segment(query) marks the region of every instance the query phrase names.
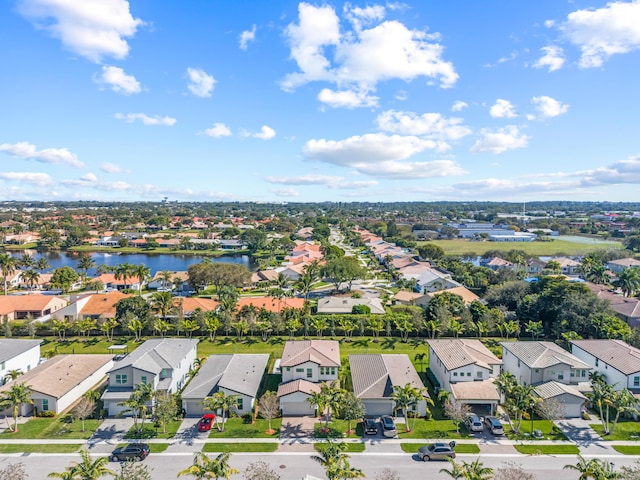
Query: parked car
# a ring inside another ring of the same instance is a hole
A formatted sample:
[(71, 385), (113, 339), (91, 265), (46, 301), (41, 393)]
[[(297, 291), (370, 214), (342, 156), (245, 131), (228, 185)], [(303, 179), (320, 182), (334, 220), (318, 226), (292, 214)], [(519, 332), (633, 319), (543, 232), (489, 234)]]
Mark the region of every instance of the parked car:
[(388, 437), (396, 437), (397, 433), (393, 418), (390, 416), (382, 416), (380, 420), (382, 425), (383, 432), (383, 436)]
[(475, 414), (471, 413), (467, 417), (465, 421), (465, 426), (469, 432), (482, 432), (484, 428), (481, 420), (479, 416)]
[(143, 443), (133, 443), (123, 446), (124, 447), (119, 447), (112, 451), (110, 458), (111, 461), (118, 462), (130, 460), (135, 460), (140, 461), (145, 459), (149, 454), (150, 450), (148, 445)]
[(365, 434), (372, 435), (376, 435), (378, 431), (378, 423), (375, 419), (371, 418), (365, 418), (364, 421), (364, 426)]
[(448, 444), (446, 443), (436, 443), (425, 446), (419, 448), (418, 453), (419, 458), (424, 461), (437, 460), (445, 460), (449, 458), (455, 459), (456, 455), (454, 449), (455, 443), (452, 442)]
[(503, 426), (499, 419), (495, 417), (491, 416), (487, 416), (484, 421), (486, 426), (490, 431), (494, 435), (504, 435), (504, 431)]
[(198, 431), (203, 432), (210, 431), (212, 427), (213, 423), (215, 419), (215, 414), (209, 413), (203, 415), (203, 417), (199, 420), (197, 425), (198, 427)]

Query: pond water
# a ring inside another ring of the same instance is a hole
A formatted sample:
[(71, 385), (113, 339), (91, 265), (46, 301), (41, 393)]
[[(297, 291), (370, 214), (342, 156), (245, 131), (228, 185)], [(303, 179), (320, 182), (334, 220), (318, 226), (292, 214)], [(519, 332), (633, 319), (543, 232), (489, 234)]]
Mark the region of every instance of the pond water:
[[(243, 265), (252, 271), (256, 269), (256, 264), (249, 255), (213, 257), (194, 255), (162, 254), (114, 254), (98, 252), (89, 253), (96, 265), (116, 266), (120, 264), (127, 263), (136, 265), (143, 264), (149, 268), (152, 276), (157, 272), (162, 270), (177, 271), (186, 271), (189, 265), (202, 262), (205, 258), (209, 258), (212, 262), (234, 263)], [(76, 268), (81, 254), (73, 252), (38, 252), (31, 250), (12, 252), (13, 256), (20, 258), (25, 253), (29, 255), (36, 261), (43, 256), (52, 267), (46, 271), (65, 266)], [(96, 269), (89, 269), (88, 276), (96, 275)]]

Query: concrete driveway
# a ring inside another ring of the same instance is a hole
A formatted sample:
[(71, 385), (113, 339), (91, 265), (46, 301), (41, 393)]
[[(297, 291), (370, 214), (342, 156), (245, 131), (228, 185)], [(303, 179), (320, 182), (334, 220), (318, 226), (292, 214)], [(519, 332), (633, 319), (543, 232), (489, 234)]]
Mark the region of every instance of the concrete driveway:
[(567, 438), (576, 444), (583, 455), (621, 455), (615, 450), (592, 429), (590, 423), (598, 423), (599, 421), (596, 417), (592, 417), (588, 421), (581, 418), (576, 418), (560, 420), (555, 422), (557, 427), (567, 436)]
[(110, 453), (117, 444), (122, 442), (126, 434), (134, 425), (134, 420), (130, 417), (118, 417), (114, 418), (109, 418), (105, 419), (89, 440), (88, 445), (89, 450), (93, 453)]
[(184, 418), (179, 428), (167, 449), (167, 452), (174, 453), (197, 452), (202, 449), (203, 444), (195, 442), (193, 441), (197, 439), (205, 439), (209, 437), (209, 432), (199, 432), (197, 427), (200, 417), (194, 418)]
[(314, 437), (314, 428), (317, 418), (313, 416), (304, 416), (300, 417), (284, 417), (280, 432), (280, 443), (277, 452), (313, 452), (314, 450), (312, 441)]

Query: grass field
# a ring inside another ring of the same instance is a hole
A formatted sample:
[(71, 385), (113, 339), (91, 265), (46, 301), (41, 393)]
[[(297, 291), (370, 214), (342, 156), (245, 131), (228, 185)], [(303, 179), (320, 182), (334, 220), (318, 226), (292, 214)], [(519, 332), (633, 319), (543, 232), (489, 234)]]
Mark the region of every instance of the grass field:
[(243, 442), (241, 443), (228, 443), (224, 444), (220, 443), (206, 443), (204, 446), (202, 451), (206, 453), (218, 453), (229, 452), (233, 453), (244, 452), (254, 452), (259, 453), (264, 452), (266, 453), (275, 452), (278, 446), (277, 442), (269, 443), (259, 443)]
[(640, 445), (619, 445), (617, 446), (613, 446), (614, 450), (615, 450), (625, 455), (640, 455)]
[(514, 445), (514, 448), (520, 453), (528, 455), (550, 455), (561, 454), (563, 455), (578, 454), (579, 450), (577, 446), (573, 445)]
[(85, 421), (85, 432), (82, 431), (82, 425), (81, 421), (72, 421), (66, 416), (53, 418), (32, 418), (25, 423), (18, 425), (18, 432), (12, 433), (6, 431), (0, 435), (0, 438), (7, 439), (89, 439), (102, 422), (101, 420), (91, 420), (89, 419)]
[(78, 451), (82, 445), (76, 444), (0, 444), (0, 453), (4, 454), (15, 453), (72, 453)]
[(587, 243), (574, 241), (557, 239), (547, 242), (493, 242), (487, 241), (481, 242), (477, 242), (461, 239), (453, 239), (449, 240), (433, 240), (426, 242), (418, 242), (418, 246), (429, 243), (437, 245), (443, 248), (446, 254), (451, 255), (465, 255), (473, 251), (474, 256), (482, 256), (486, 251), (493, 250), (507, 251), (516, 249), (521, 250), (533, 256), (551, 256), (584, 255), (594, 250), (611, 249), (620, 249), (624, 247), (619, 243), (611, 244), (595, 243), (591, 244)]
[(602, 436), (603, 440), (607, 441), (624, 440), (622, 441), (631, 440), (637, 441), (640, 440), (640, 423), (634, 421), (622, 420), (617, 423), (613, 432), (607, 435), (603, 435), (603, 428), (601, 423), (590, 425), (598, 434)]

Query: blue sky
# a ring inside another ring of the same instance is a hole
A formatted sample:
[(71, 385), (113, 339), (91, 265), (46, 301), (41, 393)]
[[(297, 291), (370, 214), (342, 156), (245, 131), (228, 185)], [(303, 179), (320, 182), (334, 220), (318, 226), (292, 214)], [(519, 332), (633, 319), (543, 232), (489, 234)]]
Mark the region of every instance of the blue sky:
[(637, 201), (640, 178), (640, 97), (637, 84), (640, 67), (640, 1), (556, 0), (517, 1), (419, 0), (392, 3), (263, 1), (51, 0), (6, 1), (0, 3), (0, 200), (82, 200), (277, 201), (591, 200)]

